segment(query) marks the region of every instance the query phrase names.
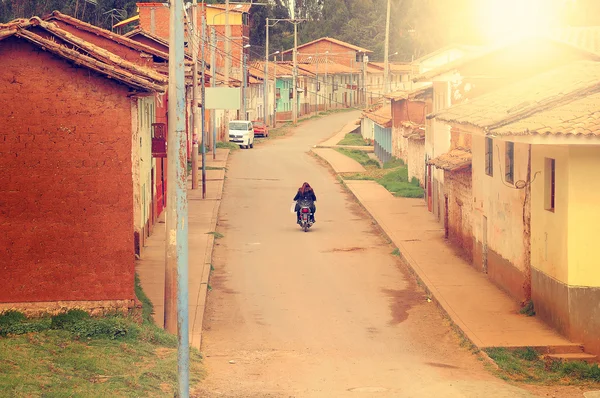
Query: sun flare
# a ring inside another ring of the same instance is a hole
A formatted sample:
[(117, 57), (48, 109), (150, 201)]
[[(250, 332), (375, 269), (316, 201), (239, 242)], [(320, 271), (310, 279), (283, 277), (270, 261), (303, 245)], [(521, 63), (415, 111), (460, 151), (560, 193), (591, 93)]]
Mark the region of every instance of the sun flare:
[(575, 0), (478, 0), (478, 10), (481, 29), (487, 41), (494, 43), (499, 43), (547, 33), (551, 29), (559, 24), (561, 17), (561, 12), (566, 4)]

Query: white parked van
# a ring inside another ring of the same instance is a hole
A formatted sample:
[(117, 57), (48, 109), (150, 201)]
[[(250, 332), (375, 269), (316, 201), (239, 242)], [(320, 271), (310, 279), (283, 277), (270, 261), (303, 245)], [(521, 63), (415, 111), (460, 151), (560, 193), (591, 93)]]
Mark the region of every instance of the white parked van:
[(254, 140), (254, 130), (253, 125), (251, 121), (238, 120), (234, 120), (229, 122), (229, 141), (240, 145), (240, 148), (246, 147), (247, 148), (253, 148)]

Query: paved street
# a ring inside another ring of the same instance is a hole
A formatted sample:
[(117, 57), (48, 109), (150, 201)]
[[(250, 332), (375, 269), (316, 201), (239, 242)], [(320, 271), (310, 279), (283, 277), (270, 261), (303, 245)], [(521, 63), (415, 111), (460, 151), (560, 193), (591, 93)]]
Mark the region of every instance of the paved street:
[[(209, 397), (525, 397), (530, 393), (494, 378), (479, 359), (465, 348), (435, 305), (427, 302), (425, 295), (391, 252), (393, 248), (378, 233), (371, 220), (344, 190), (327, 167), (307, 153), (312, 146), (335, 133), (359, 113), (342, 113), (304, 123), (290, 136), (233, 153), (230, 158), (218, 230), (224, 237), (218, 240), (213, 259), (214, 268), (204, 324), (203, 347), (207, 376), (196, 396)], [(315, 228), (307, 234), (300, 230), (290, 209), (295, 191), (305, 180), (312, 184), (318, 198)]]

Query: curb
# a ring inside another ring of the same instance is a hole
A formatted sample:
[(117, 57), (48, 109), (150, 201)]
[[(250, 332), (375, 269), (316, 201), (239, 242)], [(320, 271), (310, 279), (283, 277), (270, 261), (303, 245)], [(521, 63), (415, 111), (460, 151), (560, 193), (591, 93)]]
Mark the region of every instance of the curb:
[[(205, 254), (202, 277), (200, 285), (199, 300), (199, 304), (200, 310), (196, 313), (200, 315), (199, 325), (200, 327), (199, 336), (199, 340), (196, 347), (200, 350), (202, 346), (203, 334), (203, 324), (205, 316), (207, 299), (208, 299), (208, 288), (210, 280), (212, 261), (215, 244), (215, 236), (211, 234), (208, 234), (208, 241), (207, 250)], [(225, 161), (225, 175), (221, 187), (221, 189), (217, 196), (215, 205), (209, 226), (210, 231), (216, 231), (218, 223), (219, 213), (225, 185), (226, 173), (226, 169), (231, 152), (228, 152)]]

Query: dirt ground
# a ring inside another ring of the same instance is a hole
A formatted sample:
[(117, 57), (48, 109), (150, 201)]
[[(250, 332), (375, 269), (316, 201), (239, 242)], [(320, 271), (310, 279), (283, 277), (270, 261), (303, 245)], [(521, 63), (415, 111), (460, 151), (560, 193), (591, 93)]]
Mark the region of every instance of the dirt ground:
[[(307, 153), (313, 145), (333, 134), (359, 113), (344, 113), (306, 122), (290, 136), (258, 145), (254, 149), (238, 151), (231, 156), (218, 230), (224, 237), (218, 240), (215, 249), (202, 348), (208, 376), (193, 396), (206, 397), (479, 397), (583, 396), (581, 390), (570, 388), (516, 386), (498, 379), (456, 334), (435, 304), (428, 302), (425, 294), (397, 258), (391, 254), (392, 248), (370, 219), (343, 188), (329, 170)], [(314, 187), (318, 200), (315, 226), (307, 234), (300, 230), (290, 209), (295, 191), (306, 180)]]

